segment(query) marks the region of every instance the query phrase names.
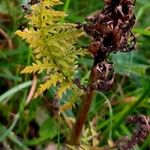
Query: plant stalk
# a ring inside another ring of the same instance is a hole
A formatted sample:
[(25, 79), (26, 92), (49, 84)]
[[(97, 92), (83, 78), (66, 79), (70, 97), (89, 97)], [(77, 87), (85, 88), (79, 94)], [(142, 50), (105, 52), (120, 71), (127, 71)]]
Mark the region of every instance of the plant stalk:
[(83, 100), (80, 108), (79, 109), (78, 115), (73, 129), (70, 139), (70, 144), (73, 145), (79, 145), (80, 141), (80, 138), (83, 127), (87, 117), (88, 112), (90, 108), (94, 94), (94, 91), (92, 90), (88, 90), (86, 94), (84, 99)]

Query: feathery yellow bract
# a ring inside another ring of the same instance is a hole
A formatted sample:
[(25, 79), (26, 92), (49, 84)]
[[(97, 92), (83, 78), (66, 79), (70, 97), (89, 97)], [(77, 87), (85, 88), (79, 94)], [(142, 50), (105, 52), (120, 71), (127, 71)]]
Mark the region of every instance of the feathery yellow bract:
[(46, 76), (49, 76), (48, 80), (44, 83), (40, 85), (36, 92), (35, 96), (42, 94), (45, 90), (50, 88), (52, 86), (58, 86), (58, 90), (57, 97), (60, 98), (66, 90), (71, 88), (72, 84), (72, 80), (73, 80), (77, 71), (77, 59), (79, 55), (84, 55), (83, 49), (76, 49), (75, 44), (80, 36), (84, 34), (82, 31), (75, 28), (76, 24), (66, 23), (62, 23), (59, 21), (67, 15), (62, 11), (57, 11), (53, 10), (53, 5), (63, 4), (58, 0), (42, 0), (41, 2), (31, 7), (31, 13), (26, 16), (29, 20), (29, 28), (22, 31), (19, 30), (15, 33), (18, 35), (28, 43), (33, 50), (33, 54), (35, 62), (32, 66), (28, 66), (20, 72), (23, 73), (31, 73), (36, 72), (40, 73), (45, 70), (47, 74)]

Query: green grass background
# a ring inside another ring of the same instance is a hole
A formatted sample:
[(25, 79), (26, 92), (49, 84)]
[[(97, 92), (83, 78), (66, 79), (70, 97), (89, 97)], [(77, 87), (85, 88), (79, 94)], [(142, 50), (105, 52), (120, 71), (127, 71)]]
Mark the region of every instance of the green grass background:
[[(32, 100), (29, 105), (25, 106), (25, 104), (31, 84), (32, 75), (21, 75), (20, 72), (26, 65), (30, 65), (33, 61), (32, 57), (32, 53), (27, 44), (15, 35), (15, 31), (19, 29), (26, 23), (26, 19), (24, 19), (24, 14), (21, 8), (21, 4), (26, 3), (26, 1), (12, 0), (0, 0), (0, 14), (7, 14), (12, 20), (8, 23), (1, 19), (0, 20), (0, 26), (7, 34), (12, 41), (14, 48), (11, 50), (7, 48), (3, 49), (0, 49), (0, 140), (1, 146), (5, 144), (13, 150), (32, 149), (37, 149), (38, 146), (42, 150), (50, 141), (60, 145), (65, 142), (65, 135), (69, 130), (65, 124), (61, 119), (56, 121), (52, 115), (51, 116), (45, 107), (44, 108), (45, 101), (42, 97)], [(150, 0), (137, 0), (135, 6), (135, 12), (137, 21), (133, 31), (137, 38), (137, 43), (136, 50), (128, 53), (122, 53), (112, 54), (109, 59), (113, 61), (116, 74), (115, 85), (111, 91), (105, 93), (97, 92), (94, 98), (87, 120), (86, 127), (88, 127), (90, 122), (96, 117), (97, 121), (95, 129), (97, 133), (101, 133), (101, 137), (99, 139), (99, 146), (103, 147), (110, 139), (115, 140), (123, 136), (131, 136), (132, 128), (125, 123), (127, 116), (141, 114), (148, 116), (150, 116)], [(76, 23), (77, 22), (83, 23), (86, 16), (102, 8), (103, 4), (102, 0), (64, 0), (64, 5), (57, 8), (65, 11), (68, 15), (63, 21)], [(83, 83), (87, 83), (90, 68), (92, 65), (92, 57), (87, 57), (85, 58), (80, 58), (79, 63), (80, 67), (79, 76)], [(75, 118), (79, 104), (79, 99), (69, 91), (60, 101), (61, 104), (66, 103), (71, 99), (72, 101), (76, 101), (76, 106), (72, 110), (68, 110), (64, 115)], [(146, 150), (150, 149), (150, 135), (142, 144), (135, 148), (137, 150), (145, 149)], [(86, 37), (78, 43), (82, 46), (88, 46), (89, 42), (88, 38)], [(48, 94), (51, 98), (54, 89), (51, 89)], [(0, 45), (3, 41), (3, 37), (0, 37)]]

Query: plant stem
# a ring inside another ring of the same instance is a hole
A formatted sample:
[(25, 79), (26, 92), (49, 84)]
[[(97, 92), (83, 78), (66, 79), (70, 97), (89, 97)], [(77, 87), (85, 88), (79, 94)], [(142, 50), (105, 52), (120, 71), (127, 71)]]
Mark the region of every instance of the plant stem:
[(94, 91), (92, 90), (88, 90), (86, 94), (84, 99), (83, 100), (80, 108), (79, 109), (78, 115), (73, 129), (70, 140), (70, 144), (73, 145), (78, 145), (80, 142), (80, 137), (84, 123), (85, 123), (89, 109), (90, 109), (90, 105), (91, 105), (94, 94)]

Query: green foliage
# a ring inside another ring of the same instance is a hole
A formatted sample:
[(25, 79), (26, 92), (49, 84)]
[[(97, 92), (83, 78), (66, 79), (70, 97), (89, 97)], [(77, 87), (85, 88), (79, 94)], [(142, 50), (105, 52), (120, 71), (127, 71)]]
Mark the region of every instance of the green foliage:
[(39, 133), (41, 137), (47, 138), (47, 137), (51, 139), (55, 137), (57, 134), (57, 129), (58, 127), (55, 121), (53, 120), (55, 119), (50, 118), (45, 121), (43, 123), (40, 129)]
[[(0, 128), (0, 138), (4, 139), (0, 144), (0, 149), (2, 149), (4, 145), (11, 147), (8, 149), (16, 150), (39, 149), (44, 150), (49, 143), (53, 143), (63, 145), (66, 140), (65, 137), (69, 137), (70, 133), (70, 127), (67, 123), (71, 124), (75, 119), (78, 108), (78, 103), (84, 98), (78, 95), (80, 89), (77, 89), (78, 94), (69, 90), (65, 96), (63, 96), (60, 102), (61, 107), (60, 110), (66, 118), (66, 121), (60, 114), (61, 125), (56, 120), (56, 124), (52, 120), (52, 118), (47, 110), (47, 107), (42, 105), (46, 103), (43, 97), (39, 97), (35, 100), (31, 100), (29, 104), (25, 107), (25, 102), (28, 96), (28, 92), (32, 83), (27, 73), (24, 78), (20, 71), (25, 66), (30, 65), (32, 61), (31, 50), (26, 43), (21, 38), (14, 35), (14, 32), (22, 26), (26, 22), (23, 11), (21, 11), (21, 1), (27, 2), (27, 0), (0, 0), (0, 27), (4, 30), (14, 45), (14, 49), (0, 49)], [(114, 64), (116, 75), (116, 82), (112, 91), (104, 93), (98, 92), (93, 101), (85, 127), (83, 131), (82, 144), (80, 149), (102, 149), (113, 146), (113, 141), (124, 136), (130, 136), (133, 128), (125, 122), (127, 116), (137, 114), (150, 115), (150, 87), (146, 87), (150, 82), (150, 41), (150, 31), (149, 33), (150, 19), (149, 15), (150, 13), (150, 0), (136, 0), (136, 15), (137, 21), (136, 26), (132, 31), (136, 33), (137, 43), (137, 50), (131, 53), (121, 54), (120, 53), (112, 55), (112, 60)], [(77, 22), (79, 21), (84, 22), (85, 16), (97, 10), (101, 9), (103, 4), (102, 0), (64, 0), (64, 5), (56, 6), (57, 10), (61, 10), (64, 9), (69, 15), (62, 19), (61, 22)], [(88, 81), (90, 68), (93, 63), (91, 57), (79, 58), (79, 66), (78, 77), (80, 77), (82, 83), (86, 84)], [(45, 66), (41, 60), (37, 60), (34, 56), (34, 72), (41, 73), (44, 71), (43, 76), (45, 76)], [(134, 150), (148, 150), (150, 146), (150, 136), (137, 147)], [(84, 46), (88, 46), (89, 41), (86, 39), (79, 41)], [(5, 13), (13, 19), (1, 18)], [(39, 129), (30, 124), (31, 121), (38, 125)], [(52, 133), (51, 126), (49, 126), (52, 122), (54, 133)], [(98, 144), (93, 144), (93, 140), (98, 140)], [(40, 71), (38, 68), (39, 65), (43, 65)], [(0, 37), (0, 45), (4, 42)], [(41, 116), (41, 110), (46, 112)], [(93, 129), (97, 134), (93, 134), (91, 133)], [(15, 118), (19, 111), (19, 118)], [(27, 135), (32, 133), (31, 138)], [(44, 131), (44, 127), (48, 129), (46, 134), (46, 129)], [(48, 102), (52, 102), (50, 98)], [(40, 124), (41, 120), (45, 120)], [(76, 30), (70, 27), (69, 29)], [(91, 127), (91, 122), (94, 127)], [(31, 24), (30, 28), (34, 26)], [(64, 84), (68, 85), (66, 81)], [(39, 113), (37, 110), (40, 108)]]
[(77, 69), (77, 59), (79, 55), (83, 55), (82, 49), (76, 49), (75, 45), (79, 37), (83, 34), (82, 31), (75, 28), (76, 26), (75, 24), (67, 23), (63, 23), (59, 22), (67, 15), (61, 11), (56, 11), (52, 9), (56, 5), (63, 4), (58, 0), (44, 0), (37, 4), (32, 6), (31, 10), (32, 10), (31, 14), (27, 15), (27, 18), (30, 20), (29, 23), (30, 26), (22, 31), (17, 31), (16, 34), (25, 39), (33, 50), (33, 56), (36, 63), (32, 64), (32, 66), (28, 66), (20, 73), (34, 73), (36, 72), (41, 73), (46, 70), (47, 78), (44, 84), (41, 84), (39, 88), (35, 94), (35, 97), (43, 93), (47, 89), (48, 89), (52, 86), (59, 86), (57, 94), (57, 97), (60, 98), (64, 92), (72, 86), (72, 82), (77, 72), (76, 67)]

